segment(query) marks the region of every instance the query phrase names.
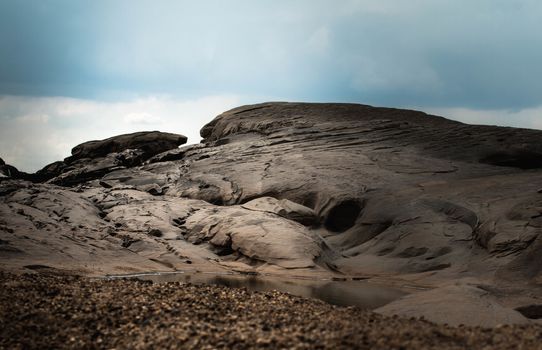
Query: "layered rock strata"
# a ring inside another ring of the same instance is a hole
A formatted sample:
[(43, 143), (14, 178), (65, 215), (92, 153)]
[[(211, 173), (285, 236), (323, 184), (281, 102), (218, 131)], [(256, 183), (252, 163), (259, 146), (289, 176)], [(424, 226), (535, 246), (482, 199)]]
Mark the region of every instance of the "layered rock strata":
[[(44, 168), (28, 181), (3, 179), (0, 185), (0, 258), (5, 267), (12, 270), (43, 266), (94, 275), (152, 270), (196, 269), (211, 271), (238, 271), (328, 277), (367, 277), (453, 291), (468, 301), (489, 291), (487, 302), (498, 312), (497, 321), (520, 323), (528, 319), (517, 310), (540, 303), (542, 280), (542, 131), (501, 127), (468, 125), (420, 112), (351, 104), (267, 103), (236, 108), (220, 115), (201, 129), (202, 143), (176, 148), (187, 140), (183, 136), (156, 132), (132, 134), (75, 146), (72, 156)], [(426, 301), (428, 310), (438, 308), (444, 301), (429, 293), (414, 293), (407, 305)], [(381, 312), (409, 313), (406, 306), (397, 302)], [(520, 292), (528, 287), (529, 295)]]

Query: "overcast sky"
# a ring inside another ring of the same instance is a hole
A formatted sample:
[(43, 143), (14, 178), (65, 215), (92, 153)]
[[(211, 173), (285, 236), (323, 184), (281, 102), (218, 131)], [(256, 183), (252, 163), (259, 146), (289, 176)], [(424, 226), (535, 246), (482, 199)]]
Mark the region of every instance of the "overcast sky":
[(199, 142), (198, 130), (219, 113), (237, 105), (271, 100), (356, 102), (383, 106), (413, 108), (472, 123), (507, 125), (542, 129), (542, 2), (537, 0), (271, 0), (186, 1), (134, 0), (0, 0), (0, 157), (22, 170), (34, 171), (51, 162), (68, 156), (71, 148), (81, 142), (139, 130), (163, 130), (187, 135), (191, 143)]

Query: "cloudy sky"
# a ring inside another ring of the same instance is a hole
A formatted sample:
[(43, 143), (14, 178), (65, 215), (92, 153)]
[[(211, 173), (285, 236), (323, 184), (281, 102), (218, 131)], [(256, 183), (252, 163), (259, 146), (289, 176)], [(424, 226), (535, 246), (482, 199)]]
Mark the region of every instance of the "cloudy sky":
[(542, 129), (542, 2), (537, 0), (238, 0), (197, 0), (0, 0), (0, 157), (22, 170), (34, 171), (51, 162), (68, 156), (71, 148), (81, 142), (139, 130), (162, 130), (188, 135), (190, 144), (199, 142), (198, 129), (221, 112), (237, 105), (271, 100), (356, 102), (384, 106), (414, 108), (471, 123), (507, 125)]

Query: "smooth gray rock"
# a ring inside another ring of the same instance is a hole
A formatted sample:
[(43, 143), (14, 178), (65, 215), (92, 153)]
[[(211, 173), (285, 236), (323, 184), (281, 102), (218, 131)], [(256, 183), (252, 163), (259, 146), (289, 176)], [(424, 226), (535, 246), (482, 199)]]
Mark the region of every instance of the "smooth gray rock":
[[(349, 104), (266, 103), (240, 107), (223, 113), (201, 129), (202, 143), (178, 148), (175, 139), (147, 148), (127, 140), (120, 146), (110, 139), (82, 144), (66, 162), (50, 165), (45, 173), (57, 173), (44, 184), (7, 180), (0, 182), (0, 239), (10, 243), (9, 255), (0, 256), (2, 265), (15, 271), (29, 264), (43, 264), (95, 274), (191, 268), (203, 271), (239, 271), (315, 277), (368, 277), (436, 288), (432, 303), (449, 292), (450, 281), (468, 278), (476, 282), (460, 290), (461, 297), (448, 299), (453, 310), (453, 304), (467, 300), (473, 313), (494, 311), (500, 322), (517, 322), (515, 308), (538, 303), (542, 288), (541, 249), (542, 205), (542, 131), (488, 126), (468, 125), (420, 112)], [(490, 310), (475, 301), (479, 292), (476, 280), (489, 285)], [(411, 316), (410, 308), (418, 299), (412, 299), (393, 311)], [(420, 315), (434, 314), (429, 303)], [(457, 313), (457, 321), (471, 317)], [(487, 317), (474, 322), (488, 325)]]
[(492, 277), (496, 268), (503, 272), (517, 255), (522, 255), (539, 234), (531, 208), (540, 206), (540, 196), (536, 193), (542, 184), (539, 174), (542, 145), (542, 131), (486, 126), (471, 126), (420, 112), (346, 104), (267, 103), (240, 107), (223, 113), (203, 128), (201, 133), (205, 146), (184, 155), (181, 161), (169, 163), (172, 168), (182, 166), (182, 170), (166, 191), (168, 195), (198, 199), (221, 205), (249, 204), (252, 200), (264, 197), (288, 200), (312, 209), (323, 227), (320, 232), (328, 244), (344, 255), (332, 263), (337, 269), (347, 274), (366, 273), (431, 273), (432, 277), (469, 274), (475, 271), (479, 276)]

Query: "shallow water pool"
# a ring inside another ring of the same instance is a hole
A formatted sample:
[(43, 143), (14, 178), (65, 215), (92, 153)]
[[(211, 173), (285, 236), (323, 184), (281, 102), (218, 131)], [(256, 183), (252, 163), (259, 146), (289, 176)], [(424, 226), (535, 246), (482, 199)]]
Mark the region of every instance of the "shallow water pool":
[(255, 275), (203, 273), (199, 272), (177, 272), (173, 273), (147, 273), (128, 275), (109, 276), (108, 278), (137, 278), (143, 280), (149, 280), (157, 283), (166, 282), (181, 282), (197, 284), (211, 284), (237, 288), (246, 288), (252, 291), (270, 291), (275, 290), (299, 296), (319, 299), (332, 304), (343, 306), (355, 306), (365, 309), (375, 309), (401, 297), (409, 293), (404, 290), (392, 287), (375, 284), (364, 280), (358, 281), (353, 280), (343, 281), (275, 277)]

